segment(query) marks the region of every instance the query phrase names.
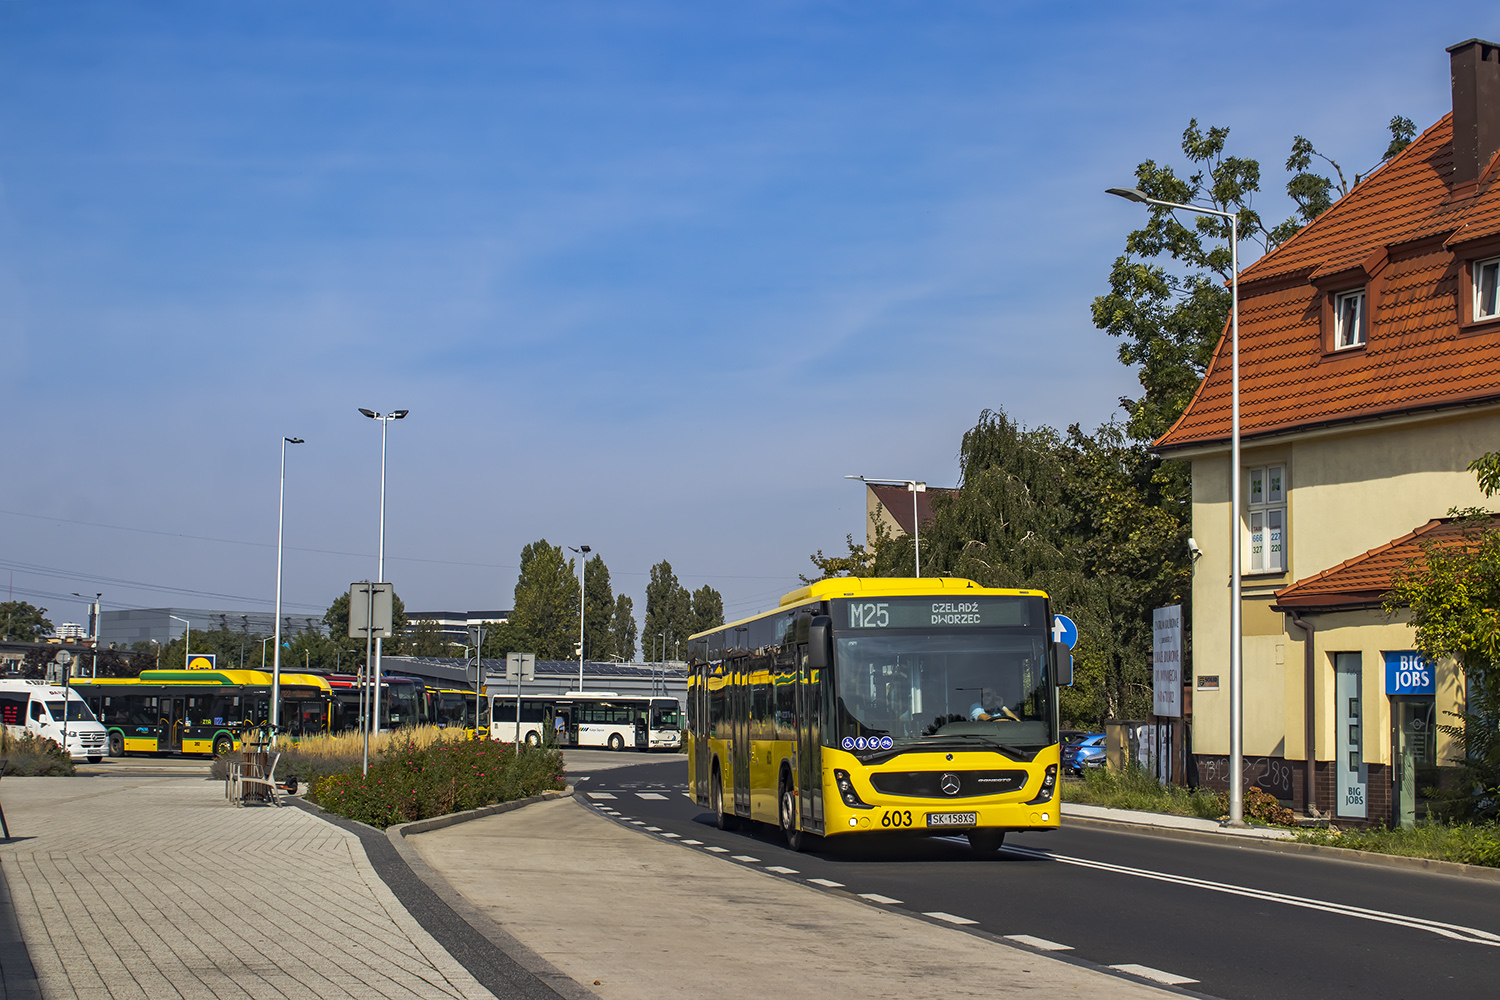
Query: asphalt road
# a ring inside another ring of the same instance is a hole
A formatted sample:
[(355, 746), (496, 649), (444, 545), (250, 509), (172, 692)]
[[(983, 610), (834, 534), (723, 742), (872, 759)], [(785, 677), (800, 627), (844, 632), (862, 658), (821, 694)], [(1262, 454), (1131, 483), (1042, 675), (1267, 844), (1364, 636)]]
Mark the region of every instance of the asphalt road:
[(725, 833), (686, 794), (686, 761), (676, 755), (665, 761), (574, 773), (580, 801), (637, 830), (788, 878), (999, 937), (1023, 936), (1022, 943), (1045, 949), (1066, 946), (1057, 954), (1177, 984), (1188, 991), (1237, 1000), (1347, 996), (1374, 998), (1492, 998), (1500, 994), (1500, 883), (1390, 869), (1322, 858), (1076, 827), (1048, 834), (1011, 834), (998, 859), (977, 861), (962, 840), (929, 839), (818, 846), (806, 853), (791, 853), (775, 828)]

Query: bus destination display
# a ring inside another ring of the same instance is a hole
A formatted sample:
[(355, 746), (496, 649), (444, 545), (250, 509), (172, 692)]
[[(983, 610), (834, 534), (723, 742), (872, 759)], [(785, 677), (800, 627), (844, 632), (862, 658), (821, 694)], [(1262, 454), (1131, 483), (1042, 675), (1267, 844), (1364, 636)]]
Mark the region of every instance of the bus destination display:
[(974, 626), (1017, 627), (1027, 625), (1027, 598), (991, 598), (962, 599), (942, 598), (893, 599), (878, 601), (847, 601), (846, 627), (860, 629), (954, 627)]

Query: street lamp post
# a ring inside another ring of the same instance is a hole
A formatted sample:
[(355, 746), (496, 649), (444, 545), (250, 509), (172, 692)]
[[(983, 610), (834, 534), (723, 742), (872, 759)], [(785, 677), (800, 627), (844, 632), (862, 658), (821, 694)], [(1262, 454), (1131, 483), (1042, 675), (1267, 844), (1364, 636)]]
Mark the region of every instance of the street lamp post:
[(280, 692), (281, 608), (283, 565), (284, 487), (285, 479), (286, 445), (304, 443), (304, 439), (284, 436), (281, 443), (280, 475), (278, 515), (277, 567), (276, 576), (273, 666), (272, 672), (273, 676), (270, 719), (272, 744), (276, 742), (280, 718)]
[(576, 548), (569, 545), (569, 550), (579, 553), (580, 613), (580, 637), (578, 645), (579, 665), (579, 678), (578, 689), (581, 693), (584, 689), (584, 624), (585, 602), (585, 559), (592, 549), (587, 544)]
[(187, 619), (168, 614), (169, 619), (180, 621), (184, 623), (185, 627), (184, 642), (185, 646), (184, 659), (184, 669), (188, 669), (190, 644), (190, 624)]
[(920, 522), (917, 503), (918, 499), (917, 494), (926, 491), (928, 485), (924, 482), (907, 479), (893, 479), (871, 478), (860, 475), (847, 475), (843, 478), (861, 481), (867, 484), (874, 483), (896, 485), (904, 485), (913, 495), (913, 529), (915, 576), (920, 579)]
[(1231, 229), (1231, 497), (1229, 544), (1231, 572), (1230, 641), (1230, 826), (1243, 826), (1243, 698), (1241, 588), (1241, 481), (1238, 310), (1238, 238), (1237, 213), (1156, 199), (1135, 188), (1111, 188), (1106, 192), (1134, 202), (1228, 219)]
[[(369, 418), (380, 421), (382, 428), (382, 438), (377, 582), (385, 582), (383, 569), (385, 513), (387, 430), (390, 421), (404, 419), (410, 411), (405, 409), (395, 410), (383, 415), (369, 409), (359, 408), (359, 412)], [(369, 725), (371, 731), (379, 733), (379, 713), (378, 708), (381, 677), (382, 636), (374, 639), (374, 668), (372, 682), (372, 708)], [(369, 664), (366, 664), (366, 676), (370, 678)]]

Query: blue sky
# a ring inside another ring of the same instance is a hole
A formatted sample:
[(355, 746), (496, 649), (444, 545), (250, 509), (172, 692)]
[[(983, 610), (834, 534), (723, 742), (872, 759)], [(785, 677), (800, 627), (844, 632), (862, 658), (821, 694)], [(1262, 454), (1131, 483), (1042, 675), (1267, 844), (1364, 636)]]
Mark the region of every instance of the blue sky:
[(278, 444), (283, 433), (308, 439), (288, 456), (286, 607), (315, 610), (375, 569), (380, 429), (355, 409), (411, 409), (390, 431), (386, 573), (411, 608), (509, 608), (519, 549), (536, 538), (595, 547), (640, 612), (648, 567), (666, 557), (689, 587), (711, 582), (737, 617), (770, 605), (809, 568), (808, 553), (862, 533), (863, 495), (844, 473), (956, 481), (958, 440), (984, 407), (1002, 407), (1025, 424), (1100, 424), (1136, 386), (1088, 311), (1140, 209), (1102, 194), (1147, 157), (1174, 162), (1188, 118), (1231, 127), (1231, 151), (1263, 161), (1266, 218), (1288, 215), (1281, 165), (1293, 134), (1304, 134), (1354, 172), (1376, 162), (1394, 113), (1427, 127), (1449, 109), (1447, 44), (1500, 34), (1500, 16), (1468, 3), (650, 3), (253, 3), (0, 0), (0, 391), (10, 445), (0, 506), (0, 584), (72, 621), (83, 609), (56, 596), (102, 590), (108, 606), (269, 607), (274, 587)]

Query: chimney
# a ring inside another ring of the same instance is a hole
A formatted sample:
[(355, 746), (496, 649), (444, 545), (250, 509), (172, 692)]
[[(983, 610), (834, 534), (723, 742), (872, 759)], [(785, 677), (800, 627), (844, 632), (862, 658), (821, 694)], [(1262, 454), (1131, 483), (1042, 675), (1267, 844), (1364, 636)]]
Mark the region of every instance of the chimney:
[(1500, 45), (1475, 38), (1450, 47), (1453, 117), (1454, 187), (1475, 183), (1500, 147)]

